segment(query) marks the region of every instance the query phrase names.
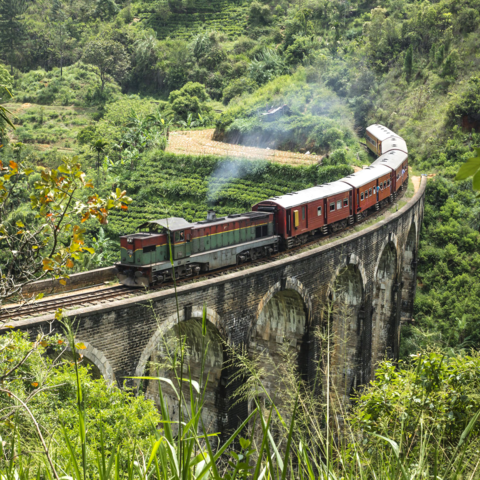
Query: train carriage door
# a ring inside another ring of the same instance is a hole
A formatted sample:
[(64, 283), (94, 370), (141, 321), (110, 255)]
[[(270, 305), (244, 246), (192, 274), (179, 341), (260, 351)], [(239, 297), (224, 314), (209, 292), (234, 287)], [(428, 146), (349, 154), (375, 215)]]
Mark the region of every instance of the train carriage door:
[(199, 230), (199, 251), (201, 252), (205, 251), (205, 230), (206, 229), (202, 228), (200, 229)]
[(291, 236), (291, 210), (287, 210), (286, 212), (287, 228), (287, 236)]
[(376, 201), (378, 204), (379, 200), (379, 183), (377, 178), (375, 187), (376, 197)]
[(352, 188), (349, 192), (349, 215), (353, 215), (353, 191)]

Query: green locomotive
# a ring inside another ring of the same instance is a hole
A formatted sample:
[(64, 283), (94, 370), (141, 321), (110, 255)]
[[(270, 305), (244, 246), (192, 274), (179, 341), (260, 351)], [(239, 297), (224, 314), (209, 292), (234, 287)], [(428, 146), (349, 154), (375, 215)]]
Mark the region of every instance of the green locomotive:
[(278, 251), (279, 237), (274, 234), (274, 214), (269, 212), (250, 212), (217, 218), (213, 211), (209, 211), (207, 219), (196, 223), (190, 223), (183, 219), (175, 217), (147, 222), (139, 227), (138, 233), (120, 237), (121, 249), (121, 262), (116, 265), (120, 283), (130, 286), (145, 287), (171, 279), (173, 274), (172, 259), (175, 270), (175, 277), (179, 278), (197, 275), (202, 272), (238, 264), (269, 255)]

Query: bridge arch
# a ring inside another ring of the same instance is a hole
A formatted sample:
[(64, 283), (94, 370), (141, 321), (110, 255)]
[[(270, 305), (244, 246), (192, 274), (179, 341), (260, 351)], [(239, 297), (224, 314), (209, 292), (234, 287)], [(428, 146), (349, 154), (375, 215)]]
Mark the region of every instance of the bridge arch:
[[(251, 327), (249, 350), (250, 356), (265, 356), (268, 364), (274, 371), (276, 365), (280, 365), (283, 361), (285, 350), (296, 354), (297, 367), (300, 373), (306, 376), (308, 368), (308, 330), (312, 308), (312, 301), (306, 288), (298, 279), (291, 277), (285, 277), (270, 288), (259, 303), (254, 322)], [(275, 379), (275, 374), (272, 370), (263, 380), (266, 390), (274, 396), (278, 379)]]
[(374, 280), (372, 304), (373, 309), (372, 322), (372, 375), (376, 364), (386, 356), (389, 358), (397, 358), (398, 352), (399, 316), (398, 301), (399, 279), (398, 242), (397, 237), (393, 234), (389, 234), (384, 241), (377, 260), (374, 272)]
[(331, 378), (337, 397), (344, 402), (347, 402), (357, 385), (361, 383), (363, 375), (360, 368), (361, 358), (362, 341), (365, 328), (366, 314), (365, 271), (362, 272), (362, 265), (354, 254), (347, 256), (341, 267), (337, 268), (337, 274), (330, 286), (329, 297), (332, 307), (327, 320), (330, 324), (331, 351), (330, 356), (330, 368)]
[[(177, 391), (180, 391), (173, 371), (167, 360), (168, 356), (168, 349), (173, 348), (178, 345), (177, 341), (178, 335), (186, 338), (187, 354), (182, 378), (188, 378), (189, 374), (203, 388), (204, 382), (208, 382), (206, 390), (205, 401), (202, 416), (205, 426), (212, 431), (218, 431), (222, 429), (221, 424), (225, 411), (225, 390), (222, 379), (225, 352), (224, 351), (223, 336), (220, 331), (220, 319), (218, 315), (213, 309), (207, 308), (206, 313), (207, 322), (206, 337), (202, 336), (202, 327), (203, 307), (193, 306), (184, 309), (177, 314), (172, 314), (160, 324), (143, 351), (136, 369), (135, 376), (146, 376), (167, 378), (172, 381)], [(170, 415), (172, 419), (178, 419), (178, 400), (174, 391), (168, 382), (162, 382), (161, 386), (164, 397), (167, 401)], [(160, 407), (158, 382), (136, 380), (136, 385), (144, 392), (146, 397), (154, 401)], [(186, 418), (190, 418), (189, 400), (190, 395), (188, 382), (183, 382), (184, 397), (187, 401), (187, 406), (183, 406), (183, 413)], [(204, 361), (203, 379), (202, 376), (202, 365)], [(206, 357), (202, 356), (206, 349)]]
[[(109, 385), (114, 384), (116, 380), (114, 372), (109, 362), (106, 357), (101, 351), (94, 347), (88, 342), (80, 339), (76, 339), (76, 343), (83, 343), (87, 347), (83, 350), (79, 350), (78, 353), (82, 354), (89, 364), (93, 366), (92, 371), (94, 377), (98, 379), (101, 375)], [(69, 346), (67, 350), (71, 353)]]

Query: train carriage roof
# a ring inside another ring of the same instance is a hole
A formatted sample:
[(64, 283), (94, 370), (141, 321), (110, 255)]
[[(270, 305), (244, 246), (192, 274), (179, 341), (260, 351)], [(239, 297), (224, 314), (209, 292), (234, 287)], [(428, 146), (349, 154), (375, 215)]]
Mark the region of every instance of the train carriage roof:
[(387, 153), (379, 157), (373, 164), (375, 166), (388, 166), (396, 170), (407, 160), (408, 154), (399, 150), (392, 150)]
[(309, 188), (304, 190), (270, 198), (265, 201), (274, 203), (286, 209), (298, 206), (335, 195), (345, 192), (351, 189), (351, 187), (340, 181), (334, 182)]
[(194, 225), (179, 217), (171, 217), (167, 218), (158, 220), (152, 220), (145, 223), (139, 226), (138, 228), (145, 228), (152, 225), (158, 225), (165, 228), (170, 231), (174, 231), (186, 229), (190, 228)]
[(396, 136), (396, 134), (392, 131), (386, 127), (379, 124), (374, 124), (368, 127), (367, 127), (366, 131), (376, 138), (378, 141), (382, 142), (391, 136)]
[(406, 143), (402, 138), (396, 135), (394, 135), (387, 138), (387, 139), (383, 141), (381, 146), (382, 152), (383, 155), (391, 150), (400, 150), (406, 153), (408, 153), (408, 151)]
[(350, 175), (342, 179), (341, 182), (344, 182), (356, 188), (358, 188), (364, 185), (385, 175), (390, 174), (391, 170), (383, 165), (373, 165), (360, 171)]

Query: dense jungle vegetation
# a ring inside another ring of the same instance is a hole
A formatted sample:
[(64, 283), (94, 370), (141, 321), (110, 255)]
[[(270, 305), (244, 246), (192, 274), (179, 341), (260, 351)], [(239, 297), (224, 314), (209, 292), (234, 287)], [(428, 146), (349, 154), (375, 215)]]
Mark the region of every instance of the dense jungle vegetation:
[[(2, 365), (17, 365), (28, 351), (34, 351), (12, 377), (8, 368), (2, 366), (2, 403), (8, 400), (5, 389), (30, 402), (36, 418), (45, 426), (52, 422), (51, 412), (63, 404), (59, 417), (63, 427), (47, 432), (56, 446), (56, 463), (68, 478), (117, 478), (122, 470), (131, 478), (146, 478), (149, 468), (154, 478), (185, 478), (178, 461), (196, 478), (209, 476), (231, 478), (269, 475), (284, 479), (288, 465), (298, 465), (298, 478), (477, 478), (479, 355), (469, 350), (480, 348), (480, 203), (470, 180), (454, 181), (456, 173), (480, 145), (480, 0), (386, 0), (379, 2), (349, 0), (0, 0), (0, 158), (5, 169), (3, 187), (17, 171), (28, 172), (12, 188), (7, 211), (2, 205), (2, 218), (16, 229), (36, 220), (28, 205), (39, 181), (44, 202), (58, 177), (46, 177), (38, 167), (71, 174), (85, 170), (99, 196), (92, 204), (83, 184), (71, 188), (81, 205), (83, 232), (71, 230), (75, 240), (71, 245), (62, 237), (62, 250), (43, 265), (56, 274), (109, 265), (118, 258), (118, 234), (132, 231), (143, 220), (170, 214), (200, 221), (213, 206), (221, 215), (244, 210), (260, 199), (340, 178), (351, 171), (351, 164), (366, 164), (373, 160), (363, 145), (366, 126), (381, 122), (406, 139), (413, 174), (429, 174), (419, 256), (414, 322), (402, 329), (402, 368), (385, 361), (375, 379), (345, 416), (350, 438), (341, 443), (333, 430), (320, 442), (335, 407), (329, 406), (317, 424), (317, 401), (291, 382), (285, 389), (291, 397), (305, 400), (299, 408), (285, 400), (291, 414), (275, 411), (279, 444), (264, 431), (261, 440), (233, 437), (241, 446), (218, 471), (204, 438), (198, 438), (199, 416), (185, 427), (185, 437), (175, 436), (164, 423), (166, 437), (159, 437), (157, 411), (129, 391), (121, 393), (106, 389), (102, 379), (94, 381), (77, 362), (51, 359), (62, 337), (35, 343), (16, 333), (1, 339)], [(215, 128), (215, 139), (244, 144), (327, 155), (322, 165), (299, 167), (227, 158), (173, 154), (164, 152), (173, 129)], [(23, 478), (55, 478), (42, 455), (29, 417), (15, 407), (0, 418), (0, 471), (10, 480), (21, 464)], [(261, 113), (286, 105), (286, 114), (266, 122)], [(83, 388), (90, 419), (87, 449), (84, 403), (77, 398)], [(254, 445), (259, 459), (257, 472), (249, 467)], [(6, 263), (12, 250), (2, 245), (0, 263)], [(124, 199), (123, 188), (133, 199), (129, 209)], [(193, 464), (183, 448), (197, 452)], [(43, 271), (30, 269), (23, 282)], [(101, 209), (112, 208), (107, 225)], [(115, 206), (101, 200), (112, 193)], [(13, 280), (1, 293), (15, 291)], [(0, 201), (7, 199), (0, 187)]]

